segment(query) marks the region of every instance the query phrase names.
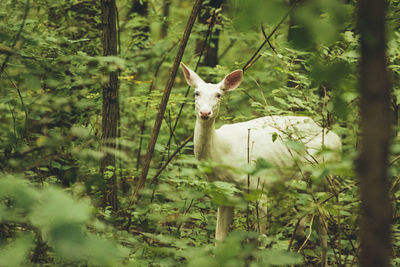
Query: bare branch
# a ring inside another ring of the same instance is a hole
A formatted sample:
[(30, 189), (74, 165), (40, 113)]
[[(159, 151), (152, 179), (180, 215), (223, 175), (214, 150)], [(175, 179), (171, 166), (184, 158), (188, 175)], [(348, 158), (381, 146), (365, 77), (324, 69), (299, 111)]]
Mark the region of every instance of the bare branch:
[(25, 115), (25, 136), (28, 140), (27, 130), (28, 118), (28, 111), (24, 103), (24, 101), (20, 90), (13, 80), (4, 69), (4, 73), (11, 83), (16, 90), (20, 99), (21, 104)]
[(188, 142), (192, 140), (193, 136), (193, 135), (188, 136), (185, 140), (177, 149), (167, 160), (161, 167), (153, 177), (151, 181), (151, 184), (155, 184), (157, 182), (158, 178), (158, 177), (162, 172), (168, 165), (173, 158), (185, 147)]
[(148, 147), (147, 152), (142, 170), (140, 174), (138, 182), (134, 192), (129, 200), (131, 204), (136, 201), (142, 188), (144, 187), (148, 172), (150, 167), (150, 163), (153, 155), (155, 146), (164, 115), (173, 84), (185, 49), (193, 26), (200, 8), (202, 0), (196, 0), (194, 5), (190, 16), (182, 39), (178, 51), (175, 61), (170, 73), (170, 76), (167, 82), (157, 115)]
[[(270, 47), (273, 51), (276, 55), (277, 53), (277, 52), (275, 48), (274, 48), (268, 38), (268, 41), (267, 41)], [(263, 34), (266, 39), (267, 39), (267, 36), (263, 25), (261, 23), (261, 29)]]
[[(287, 13), (285, 15), (276, 26), (268, 36), (266, 36), (264, 41), (253, 55), (248, 61), (242, 69), (244, 73), (250, 66), (252, 66), (259, 58), (259, 53), (264, 46), (268, 43), (269, 43), (269, 40), (281, 25), (284, 22), (291, 12), (296, 6), (299, 1), (295, 1), (291, 6)], [(265, 32), (264, 35), (265, 37)]]

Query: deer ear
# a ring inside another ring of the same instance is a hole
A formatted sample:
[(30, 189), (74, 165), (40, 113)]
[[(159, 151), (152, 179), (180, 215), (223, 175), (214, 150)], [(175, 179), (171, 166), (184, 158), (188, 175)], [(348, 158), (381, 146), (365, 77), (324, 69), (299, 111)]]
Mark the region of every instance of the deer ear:
[(199, 84), (204, 82), (195, 72), (188, 68), (185, 64), (181, 62), (181, 66), (187, 83), (190, 86), (194, 87), (198, 87)]
[(242, 80), (243, 72), (242, 70), (236, 70), (227, 75), (220, 83), (220, 87), (222, 90), (227, 92), (236, 89), (240, 84)]

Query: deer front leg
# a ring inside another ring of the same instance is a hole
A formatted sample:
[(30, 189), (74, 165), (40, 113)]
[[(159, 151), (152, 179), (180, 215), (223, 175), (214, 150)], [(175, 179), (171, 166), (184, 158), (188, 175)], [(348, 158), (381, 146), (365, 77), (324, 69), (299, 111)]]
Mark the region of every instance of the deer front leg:
[(233, 207), (223, 206), (219, 206), (218, 209), (217, 217), (216, 234), (215, 233), (216, 245), (217, 245), (223, 241), (226, 237), (229, 231), (229, 228), (232, 222), (233, 218)]

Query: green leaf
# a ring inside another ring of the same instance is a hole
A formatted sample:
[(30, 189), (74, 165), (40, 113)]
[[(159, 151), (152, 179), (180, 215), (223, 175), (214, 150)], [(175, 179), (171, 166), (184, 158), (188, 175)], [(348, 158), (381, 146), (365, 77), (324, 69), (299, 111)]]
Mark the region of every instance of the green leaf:
[(26, 89), (31, 90), (37, 90), (41, 88), (41, 84), (40, 80), (37, 76), (29, 74), (25, 74), (23, 77), (23, 84)]
[(298, 254), (293, 252), (289, 252), (282, 250), (276, 250), (272, 249), (272, 250), (263, 251), (262, 253), (257, 253), (260, 255), (259, 259), (260, 263), (265, 264), (276, 266), (282, 266), (295, 265), (302, 264), (303, 262), (302, 257)]
[(33, 238), (32, 234), (26, 234), (0, 247), (0, 266), (16, 267), (29, 265), (27, 261), (28, 256), (30, 252), (34, 247)]
[(272, 141), (275, 142), (278, 136), (278, 135), (275, 131), (272, 135)]

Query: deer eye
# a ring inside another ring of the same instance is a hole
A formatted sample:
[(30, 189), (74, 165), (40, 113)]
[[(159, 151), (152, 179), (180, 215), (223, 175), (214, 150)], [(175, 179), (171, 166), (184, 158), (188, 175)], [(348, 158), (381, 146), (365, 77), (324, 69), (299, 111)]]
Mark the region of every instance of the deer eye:
[(196, 97), (200, 95), (200, 92), (199, 91), (195, 91), (195, 95)]
[(218, 99), (221, 98), (221, 93), (217, 93), (216, 96)]

